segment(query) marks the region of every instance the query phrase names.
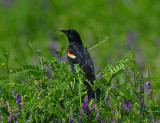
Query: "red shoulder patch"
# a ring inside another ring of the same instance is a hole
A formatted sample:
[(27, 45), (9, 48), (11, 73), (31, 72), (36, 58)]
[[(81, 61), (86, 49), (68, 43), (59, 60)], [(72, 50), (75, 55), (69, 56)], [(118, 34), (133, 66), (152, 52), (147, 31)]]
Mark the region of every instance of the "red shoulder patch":
[(76, 57), (72, 52), (71, 54), (69, 48), (67, 51), (68, 56), (71, 58), (75, 59)]

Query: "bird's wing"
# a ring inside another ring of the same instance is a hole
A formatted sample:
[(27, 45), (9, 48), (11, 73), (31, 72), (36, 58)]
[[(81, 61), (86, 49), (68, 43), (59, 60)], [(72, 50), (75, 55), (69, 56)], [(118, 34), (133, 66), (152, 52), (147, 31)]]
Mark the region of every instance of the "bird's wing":
[(73, 64), (74, 63), (75, 64), (80, 63), (80, 66), (82, 66), (84, 73), (85, 71), (86, 78), (92, 81), (94, 81), (95, 77), (95, 75), (93, 63), (91, 58), (86, 48), (82, 47), (84, 46), (80, 44), (71, 44), (73, 45), (69, 45), (68, 50), (69, 48), (70, 55), (74, 56), (72, 57), (68, 57), (69, 61), (71, 60)]

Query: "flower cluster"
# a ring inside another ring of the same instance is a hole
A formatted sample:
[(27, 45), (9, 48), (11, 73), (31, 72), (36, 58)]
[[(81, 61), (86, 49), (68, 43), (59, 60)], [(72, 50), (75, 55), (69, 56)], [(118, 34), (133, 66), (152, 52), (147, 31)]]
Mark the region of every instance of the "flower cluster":
[(9, 112), (9, 118), (7, 122), (11, 122), (13, 115), (13, 113), (11, 112)]
[(147, 80), (146, 85), (148, 89), (147, 88), (148, 99), (151, 99), (152, 97), (152, 92), (151, 88), (150, 81), (148, 81)]
[(130, 107), (131, 107), (131, 105), (130, 101), (124, 101), (123, 105), (126, 111), (128, 112)]
[(85, 112), (87, 117), (89, 117), (88, 104), (88, 95), (86, 95), (84, 101), (82, 105), (82, 109), (83, 108)]
[(16, 102), (19, 106), (23, 107), (23, 104), (21, 104), (21, 98), (19, 94), (16, 94)]
[(144, 109), (144, 91), (145, 85), (146, 85), (148, 97), (148, 99), (151, 99), (152, 95), (151, 87), (150, 82), (151, 81), (147, 81), (145, 82), (141, 79), (143, 79), (143, 75), (142, 75), (138, 78), (141, 80), (138, 80), (138, 84), (139, 84), (141, 85), (136, 88), (136, 92), (140, 91), (139, 95), (137, 95), (137, 99), (140, 101), (142, 109), (143, 107)]
[[(19, 94), (16, 94), (16, 102), (18, 105), (18, 106), (23, 108), (23, 104), (21, 104), (21, 98)], [(13, 115), (13, 113), (11, 112), (9, 112), (9, 117), (7, 123), (8, 121), (8, 123), (12, 121)], [(16, 112), (14, 116), (15, 116), (15, 119), (17, 118), (19, 113), (20, 113), (20, 110), (18, 109), (16, 109)], [(14, 92), (12, 90), (12, 94), (14, 97)], [(4, 107), (6, 107), (6, 103), (4, 103)], [(17, 120), (14, 122), (16, 123), (17, 121)]]
[(80, 118), (82, 112), (82, 108), (81, 110), (80, 108), (79, 113), (77, 117), (77, 121), (80, 123), (82, 123), (82, 120)]
[(109, 96), (107, 93), (105, 96), (105, 104), (109, 103), (108, 102)]

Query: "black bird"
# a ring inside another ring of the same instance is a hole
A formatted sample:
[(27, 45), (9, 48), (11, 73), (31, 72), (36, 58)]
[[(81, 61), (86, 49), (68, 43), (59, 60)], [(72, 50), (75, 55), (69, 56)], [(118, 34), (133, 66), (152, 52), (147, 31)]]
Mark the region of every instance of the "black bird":
[[(95, 73), (93, 63), (91, 58), (86, 48), (83, 46), (82, 41), (79, 34), (78, 33), (78, 32), (72, 29), (68, 29), (66, 30), (59, 30), (61, 31), (67, 35), (69, 42), (68, 48), (67, 51), (67, 58), (72, 70), (74, 71), (74, 64), (78, 64), (79, 63), (82, 68), (83, 72), (84, 70), (85, 76), (94, 86), (93, 80), (94, 81), (95, 79)], [(95, 94), (92, 88), (88, 83), (89, 82), (84, 81), (84, 83), (87, 87), (88, 91), (88, 96), (89, 100), (91, 98), (95, 98)]]

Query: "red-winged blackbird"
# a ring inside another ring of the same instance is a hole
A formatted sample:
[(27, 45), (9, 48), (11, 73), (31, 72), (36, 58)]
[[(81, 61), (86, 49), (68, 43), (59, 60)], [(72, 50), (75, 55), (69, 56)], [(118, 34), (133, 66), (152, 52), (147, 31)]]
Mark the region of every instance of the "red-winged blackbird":
[[(80, 36), (77, 31), (70, 29), (66, 29), (68, 30), (59, 30), (61, 31), (67, 35), (69, 42), (68, 48), (67, 51), (67, 58), (72, 70), (74, 71), (74, 64), (80, 64), (81, 67), (85, 74), (85, 77), (93, 84), (94, 84), (93, 82), (95, 79), (95, 73), (93, 63), (91, 58), (86, 48), (83, 46)], [(88, 91), (88, 96), (89, 100), (91, 98), (95, 98), (95, 94), (92, 88), (88, 83), (89, 82), (84, 81), (84, 83), (87, 87)]]

